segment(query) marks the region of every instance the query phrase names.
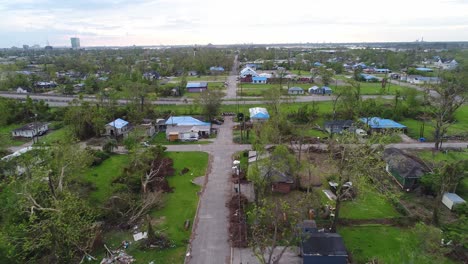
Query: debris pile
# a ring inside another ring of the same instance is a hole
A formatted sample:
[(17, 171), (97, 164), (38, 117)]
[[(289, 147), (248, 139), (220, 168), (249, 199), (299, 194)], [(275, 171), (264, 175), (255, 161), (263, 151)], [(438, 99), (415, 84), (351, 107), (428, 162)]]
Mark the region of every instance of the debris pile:
[[(229, 230), (231, 245), (233, 247), (248, 247), (247, 232), (247, 225), (246, 221), (245, 208), (248, 201), (246, 197), (242, 195), (239, 198), (239, 195), (234, 195), (231, 199), (227, 204), (227, 206), (229, 209)], [(238, 207), (240, 202), (240, 208)]]

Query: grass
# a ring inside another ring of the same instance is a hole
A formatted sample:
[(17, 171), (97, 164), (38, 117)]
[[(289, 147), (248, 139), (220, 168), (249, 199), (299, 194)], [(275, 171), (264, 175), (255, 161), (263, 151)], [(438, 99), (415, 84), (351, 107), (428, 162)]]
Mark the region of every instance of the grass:
[[(458, 109), (454, 116), (456, 121), (454, 124), (449, 127), (447, 135), (467, 134), (468, 128), (468, 105), (464, 105)], [(421, 125), (421, 121), (416, 120), (412, 119), (403, 119), (400, 123), (408, 127), (408, 135), (413, 138), (418, 139)], [(433, 123), (429, 122), (425, 122), (424, 134), (423, 136), (429, 141), (434, 141), (434, 130)]]
[(67, 128), (65, 128), (67, 127), (56, 130), (50, 131), (45, 135), (39, 139), (39, 143), (47, 145), (51, 145), (49, 144), (64, 142), (66, 138), (66, 137), (70, 137), (71, 135)]
[[(205, 175), (208, 163), (208, 154), (201, 152), (167, 152), (166, 155), (174, 160), (175, 175), (168, 177), (169, 185), (174, 188), (172, 193), (165, 194), (164, 208), (152, 211), (150, 215), (160, 223), (155, 229), (158, 230), (163, 230), (174, 243), (176, 247), (163, 250), (142, 250), (136, 245), (132, 243), (126, 252), (137, 259), (137, 263), (148, 263), (153, 260), (156, 263), (183, 263), (188, 242), (191, 233), (191, 229), (185, 231), (184, 226), (185, 220), (189, 219), (192, 226), (198, 202), (197, 193), (201, 188), (191, 182), (194, 178)], [(101, 203), (111, 195), (114, 189), (110, 187), (112, 182), (121, 172), (123, 168), (128, 161), (128, 156), (124, 155), (113, 156), (97, 167), (92, 169), (88, 172), (87, 179), (95, 183), (97, 189), (91, 194), (90, 199)], [(116, 230), (105, 234), (104, 239), (105, 243), (111, 248), (117, 248), (123, 240), (134, 241), (130, 231), (120, 231)], [(183, 175), (179, 174), (184, 168), (188, 168), (189, 172)], [(142, 230), (147, 229), (144, 226)], [(94, 174), (98, 175), (97, 179)]]
[(344, 240), (346, 247), (352, 254), (354, 263), (365, 263), (372, 259), (378, 259), (380, 263), (413, 263), (417, 264), (436, 263), (453, 263), (446, 259), (442, 260), (433, 258), (429, 255), (425, 253), (421, 253), (418, 242), (413, 235), (410, 229), (400, 228), (396, 227), (375, 225), (376, 226), (343, 227), (338, 230)]
[(364, 219), (387, 218), (391, 218), (400, 216), (400, 215), (386, 198), (371, 187), (361, 189), (360, 188), (356, 199), (352, 201), (346, 201), (344, 202), (340, 213), (342, 218), (357, 219)]
[(89, 198), (90, 202), (94, 203), (103, 204), (107, 199), (119, 186), (111, 183), (122, 174), (124, 168), (127, 164), (129, 160), (128, 155), (113, 155), (108, 159), (98, 166), (90, 168), (85, 174), (85, 181), (93, 183), (96, 189), (90, 193)]
[(1, 139), (5, 141), (1, 144), (6, 146), (4, 147), (16, 146), (20, 146), (26, 143), (32, 139), (24, 138), (13, 138), (11, 135), (11, 131), (20, 127), (24, 125), (25, 124), (13, 124), (9, 125), (0, 127), (0, 131)]

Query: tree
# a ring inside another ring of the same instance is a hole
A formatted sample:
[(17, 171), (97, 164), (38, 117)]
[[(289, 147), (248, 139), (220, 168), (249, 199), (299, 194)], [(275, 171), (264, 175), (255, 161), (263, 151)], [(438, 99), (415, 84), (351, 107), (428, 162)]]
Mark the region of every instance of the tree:
[(329, 86), (332, 80), (332, 78), (334, 74), (332, 69), (328, 69), (325, 67), (319, 67), (318, 70), (318, 75), (321, 77), (323, 85), (328, 86)]
[(201, 93), (199, 98), (195, 102), (201, 109), (202, 114), (206, 117), (209, 122), (211, 122), (219, 113), (219, 112), (221, 105), (221, 101), (222, 95), (220, 91), (216, 90), (206, 90)]
[(297, 233), (297, 226), (305, 217), (308, 207), (308, 195), (302, 195), (292, 204), (285, 199), (278, 197), (268, 199), (264, 199), (248, 213), (248, 217), (255, 219), (251, 227), (251, 241), (250, 246), (259, 262), (263, 264), (278, 264), (283, 255), (289, 247), (299, 243), (300, 237)]
[[(349, 196), (350, 191), (356, 192), (359, 185), (363, 188), (365, 187), (372, 188), (365, 185), (372, 179), (384, 171), (384, 164), (381, 158), (380, 152), (382, 149), (382, 145), (372, 145), (370, 140), (365, 143), (360, 143), (358, 138), (354, 135), (350, 134), (328, 140), (328, 148), (330, 156), (330, 160), (334, 166), (336, 170), (333, 180), (338, 184), (336, 192), (335, 209), (335, 214), (330, 229), (335, 233), (340, 215), (340, 210), (344, 199)], [(352, 182), (352, 188), (344, 188), (345, 183)]]
[(455, 74), (449, 73), (445, 73), (440, 82), (440, 84), (435, 85), (428, 89), (427, 94), (427, 98), (429, 105), (428, 110), (434, 117), (434, 130), (435, 149), (440, 149), (442, 144), (443, 139), (447, 133), (449, 127), (455, 122), (454, 117), (455, 112), (463, 105), (466, 100), (466, 97), (468, 93), (468, 84), (467, 77), (462, 75), (464, 72), (459, 72)]

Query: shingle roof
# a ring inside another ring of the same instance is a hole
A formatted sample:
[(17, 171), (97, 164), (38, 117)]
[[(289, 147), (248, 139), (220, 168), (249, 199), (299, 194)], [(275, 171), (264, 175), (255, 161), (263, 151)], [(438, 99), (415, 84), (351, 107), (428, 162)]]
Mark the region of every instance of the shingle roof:
[(312, 233), (308, 234), (306, 239), (302, 242), (302, 249), (303, 255), (333, 256), (347, 256), (347, 252), (342, 238), (338, 233), (333, 233), (315, 232), (317, 233)]

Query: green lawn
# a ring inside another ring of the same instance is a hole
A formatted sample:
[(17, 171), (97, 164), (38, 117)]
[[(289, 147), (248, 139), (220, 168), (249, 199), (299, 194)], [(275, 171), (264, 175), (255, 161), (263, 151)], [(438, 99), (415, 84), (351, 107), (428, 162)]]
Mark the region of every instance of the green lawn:
[(6, 147), (15, 146), (20, 146), (29, 141), (31, 141), (31, 139), (25, 138), (13, 138), (11, 135), (11, 131), (18, 128), (22, 127), (24, 124), (13, 124), (9, 125), (0, 127), (0, 134), (2, 135), (1, 139), (6, 141), (2, 143), (4, 143)]
[(351, 252), (354, 263), (365, 263), (369, 260), (375, 258), (379, 259), (379, 263), (412, 263), (416, 264), (439, 263), (453, 263), (446, 259), (442, 260), (438, 259), (434, 259), (429, 255), (420, 251), (418, 243), (412, 234), (411, 229), (400, 228), (396, 227), (375, 225), (375, 226), (343, 227), (337, 230), (343, 237), (347, 250)]
[[(468, 128), (468, 105), (464, 105), (458, 109), (455, 113), (455, 118), (456, 122), (451, 126), (449, 127), (448, 131), (448, 135), (467, 134)], [(411, 119), (403, 119), (400, 123), (408, 127), (408, 135), (413, 138), (418, 139), (419, 137), (420, 129), (422, 122), (417, 120)], [(432, 122), (425, 122), (424, 137), (429, 141), (434, 141), (434, 128)]]
[(66, 128), (57, 129), (59, 130), (50, 131), (45, 135), (39, 139), (39, 143), (49, 145), (55, 143), (59, 143), (64, 141), (65, 139), (66, 141), (66, 137), (70, 137), (71, 135), (67, 128), (65, 127)]
[[(198, 201), (197, 193), (201, 188), (191, 182), (194, 178), (205, 175), (208, 163), (208, 154), (201, 152), (167, 152), (166, 155), (174, 160), (175, 175), (168, 178), (169, 185), (174, 188), (172, 193), (165, 194), (165, 201), (163, 209), (151, 211), (151, 216), (156, 219), (161, 223), (156, 229), (164, 231), (175, 244), (174, 248), (162, 250), (140, 250), (136, 245), (132, 244), (126, 252), (138, 259), (136, 263), (148, 263), (153, 260), (156, 263), (183, 263), (188, 242), (191, 232), (191, 227), (188, 231), (184, 229), (184, 221), (188, 219), (193, 223)], [(121, 174), (122, 169), (128, 161), (128, 156), (124, 155), (116, 155), (107, 160), (97, 167), (92, 169), (88, 172), (87, 179), (95, 183), (97, 190), (92, 193), (90, 198), (98, 202), (103, 202), (112, 192), (115, 188), (110, 188), (112, 181)], [(117, 248), (123, 240), (134, 241), (130, 231), (112, 231), (104, 235), (104, 242), (111, 248)], [(179, 175), (183, 168), (188, 168), (189, 172), (183, 175)]]
[(340, 213), (342, 218), (359, 219), (389, 218), (398, 217), (400, 215), (386, 198), (371, 187), (360, 188), (356, 199), (352, 201), (345, 201), (342, 205), (341, 211)]
[(90, 168), (85, 174), (85, 181), (92, 182), (97, 189), (91, 192), (89, 198), (90, 202), (94, 203), (103, 204), (107, 199), (118, 187), (115, 183), (113, 186), (112, 182), (122, 174), (124, 168), (127, 164), (129, 160), (127, 155), (113, 155), (108, 159), (98, 166)]

